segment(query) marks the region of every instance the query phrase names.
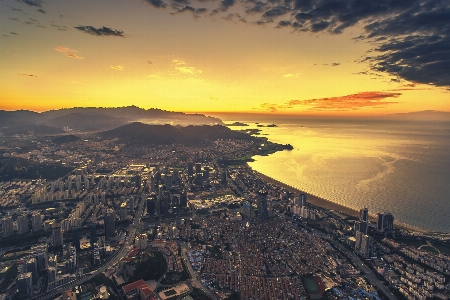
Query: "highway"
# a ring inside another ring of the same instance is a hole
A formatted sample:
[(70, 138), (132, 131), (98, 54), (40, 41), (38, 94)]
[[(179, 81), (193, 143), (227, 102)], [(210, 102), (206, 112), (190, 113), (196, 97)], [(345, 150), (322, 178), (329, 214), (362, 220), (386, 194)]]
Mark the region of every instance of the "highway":
[(69, 282), (50, 291), (44, 295), (35, 296), (31, 299), (42, 300), (49, 300), (54, 298), (61, 294), (65, 290), (71, 289), (76, 286), (80, 285), (90, 280), (97, 275), (104, 272), (118, 262), (129, 252), (130, 248), (133, 244), (136, 231), (136, 226), (140, 224), (141, 217), (144, 210), (145, 198), (146, 197), (142, 197), (136, 211), (135, 216), (133, 220), (133, 224), (128, 226), (128, 233), (127, 240), (120, 250), (115, 252), (110, 259), (91, 274), (83, 276), (73, 281)]

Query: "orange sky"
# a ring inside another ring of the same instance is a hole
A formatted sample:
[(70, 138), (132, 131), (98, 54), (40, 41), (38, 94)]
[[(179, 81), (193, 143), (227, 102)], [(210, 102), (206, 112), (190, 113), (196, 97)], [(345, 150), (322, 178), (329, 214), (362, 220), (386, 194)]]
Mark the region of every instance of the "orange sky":
[(379, 45), (372, 40), (354, 39), (367, 33), (363, 20), (337, 34), (325, 31), (316, 31), (317, 23), (310, 25), (310, 30), (295, 30), (294, 23), (286, 27), (280, 21), (291, 11), (289, 18), (298, 20), (294, 5), (265, 6), (265, 12), (256, 13), (257, 6), (251, 7), (250, 2), (205, 2), (175, 1), (165, 3), (159, 0), (139, 1), (73, 1), (5, 0), (0, 3), (0, 24), (4, 34), (0, 38), (0, 109), (13, 110), (17, 109), (44, 110), (78, 106), (93, 106), (112, 107), (134, 105), (144, 108), (158, 108), (175, 111), (194, 112), (247, 112), (342, 115), (369, 115), (426, 110), (450, 111), (450, 95), (446, 82), (429, 84), (413, 81), (411, 75), (396, 74), (371, 69), (371, 62), (363, 59)]

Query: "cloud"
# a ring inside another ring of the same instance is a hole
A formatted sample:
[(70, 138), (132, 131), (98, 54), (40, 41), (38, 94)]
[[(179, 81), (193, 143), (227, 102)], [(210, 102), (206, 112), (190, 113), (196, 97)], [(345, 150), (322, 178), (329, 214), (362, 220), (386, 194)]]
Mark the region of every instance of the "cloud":
[(150, 4), (156, 8), (164, 8), (168, 5), (166, 3), (161, 0), (146, 0), (144, 1)]
[(336, 62), (332, 63), (332, 66), (338, 66), (341, 64), (339, 63)]
[(171, 61), (175, 66), (175, 70), (178, 71), (178, 74), (171, 74), (174, 75), (195, 75), (193, 76), (200, 75), (202, 72), (203, 71), (194, 67), (188, 66), (187, 66), (185, 61), (177, 59), (175, 59)]
[(197, 8), (197, 9), (190, 6), (186, 6), (180, 9), (175, 12), (171, 13), (171, 15), (173, 15), (186, 12), (192, 12), (194, 15), (194, 17), (199, 17), (199, 14), (206, 13), (207, 11), (207, 9), (205, 8)]
[(99, 28), (96, 28), (92, 26), (77, 26), (73, 28), (75, 28), (79, 30), (80, 31), (96, 36), (115, 36), (124, 37), (124, 32), (120, 30), (117, 30), (110, 28), (104, 26)]
[(28, 74), (18, 73), (18, 75), (30, 77), (39, 77), (37, 76), (32, 74)]
[(124, 66), (120, 65), (111, 65), (110, 67), (115, 70), (122, 71), (124, 68)]
[(51, 27), (55, 28), (60, 31), (67, 31), (68, 28), (66, 26), (55, 24), (57, 23), (52, 22), (51, 25)]
[(247, 23), (247, 20), (239, 14), (237, 13), (231, 14), (231, 13), (222, 18), (223, 19), (227, 21), (230, 21), (236, 23), (239, 21), (240, 22)]
[(36, 10), (41, 13), (46, 14), (46, 11), (43, 9), (41, 8)]
[[(370, 54), (363, 61), (370, 64), (370, 71), (388, 74), (409, 81), (440, 86), (450, 86), (450, 2), (446, 0), (357, 0), (353, 1), (343, 0), (220, 0), (212, 10), (211, 15), (225, 12), (239, 1), (243, 7), (245, 14), (237, 16), (234, 12), (221, 17), (226, 20), (235, 22), (236, 20), (261, 25), (266, 25), (271, 22), (275, 23), (274, 27), (291, 29), (295, 32), (303, 32), (333, 34), (339, 34), (356, 25), (364, 31), (353, 39), (359, 42), (366, 42), (374, 46)], [(193, 11), (192, 6), (186, 5), (178, 12)], [(150, 3), (163, 3), (158, 0), (146, 0)], [(166, 7), (162, 4), (157, 4), (156, 7)], [(331, 66), (339, 66), (336, 62)], [(274, 22), (278, 18), (284, 18)]]
[(283, 77), (285, 78), (289, 78), (293, 77), (295, 78), (299, 77), (302, 73), (287, 73), (289, 74), (284, 74)]
[(299, 107), (303, 110), (316, 111), (346, 111), (357, 110), (361, 108), (370, 108), (385, 107), (389, 105), (398, 103), (399, 102), (387, 101), (383, 101), (388, 98), (397, 98), (402, 94), (395, 92), (373, 91), (363, 92), (343, 96), (303, 100), (292, 100), (280, 105), (272, 103), (264, 103), (260, 105), (261, 110), (272, 112), (275, 112), (280, 110), (292, 109), (295, 107)]
[(66, 55), (67, 57), (77, 59), (84, 59), (84, 58), (77, 55), (75, 53), (79, 52), (76, 50), (71, 49), (66, 46), (58, 46), (53, 50), (55, 50)]
[(40, 0), (17, 0), (17, 1), (28, 5), (37, 7), (41, 7), (41, 5), (42, 1)]

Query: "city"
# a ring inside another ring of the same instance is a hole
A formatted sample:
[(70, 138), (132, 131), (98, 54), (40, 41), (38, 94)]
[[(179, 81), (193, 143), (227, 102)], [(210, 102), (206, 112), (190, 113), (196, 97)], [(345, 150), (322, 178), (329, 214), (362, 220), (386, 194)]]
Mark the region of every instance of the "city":
[(0, 299), (280, 299), (449, 299), (450, 259), (448, 241), (425, 234), (413, 233), (407, 229), (394, 227), (394, 215), (383, 212), (373, 213), (362, 207), (358, 217), (319, 207), (308, 202), (308, 195), (268, 180), (250, 168), (242, 158), (261, 149), (259, 140), (219, 139), (206, 146), (160, 145), (154, 147), (119, 143), (112, 139), (97, 140), (88, 137), (58, 144), (39, 141), (33, 151), (14, 151), (17, 140), (31, 138), (23, 135), (2, 148), (4, 159), (22, 159), (52, 166), (56, 178), (7, 181), (0, 182), (1, 204)]

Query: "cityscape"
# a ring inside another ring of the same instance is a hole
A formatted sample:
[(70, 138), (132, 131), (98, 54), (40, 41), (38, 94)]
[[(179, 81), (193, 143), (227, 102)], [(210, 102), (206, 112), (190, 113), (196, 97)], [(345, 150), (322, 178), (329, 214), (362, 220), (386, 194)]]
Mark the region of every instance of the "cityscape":
[[(2, 167), (8, 158), (44, 164), (51, 170), (47, 179), (39, 175), (32, 179), (14, 179), (1, 182), (1, 250), (0, 299), (345, 299), (448, 299), (450, 290), (450, 268), (449, 241), (430, 234), (416, 232), (394, 225), (395, 216), (388, 212), (370, 212), (363, 206), (356, 215), (320, 207), (308, 202), (308, 194), (288, 187), (251, 169), (242, 157), (261, 151), (261, 139), (218, 139), (202, 146), (166, 145), (148, 146), (121, 144), (119, 138), (99, 139), (89, 134), (69, 132), (58, 135), (66, 141), (58, 144), (48, 135), (44, 137), (28, 133), (4, 137)], [(35, 141), (38, 146), (31, 151), (22, 151), (16, 145), (20, 140)], [(79, 139), (67, 138), (76, 134), (84, 137)], [(291, 151), (287, 147), (272, 151)]]
[(0, 0), (0, 300), (450, 300), (450, 0), (57, 0)]

